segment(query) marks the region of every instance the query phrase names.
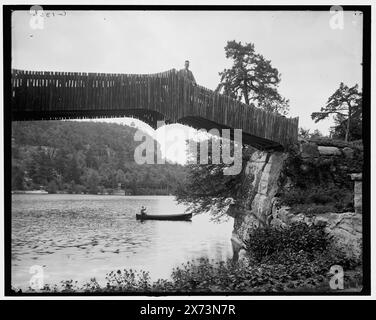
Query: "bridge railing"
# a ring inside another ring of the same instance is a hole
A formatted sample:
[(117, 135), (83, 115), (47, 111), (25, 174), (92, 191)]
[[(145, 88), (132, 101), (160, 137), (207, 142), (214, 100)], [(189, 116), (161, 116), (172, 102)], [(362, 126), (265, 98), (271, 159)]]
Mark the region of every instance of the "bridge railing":
[(14, 120), (80, 118), (85, 117), (128, 116), (137, 110), (152, 111), (147, 117), (150, 123), (154, 123), (163, 116), (171, 122), (176, 122), (185, 117), (192, 117), (201, 118), (226, 127), (241, 129), (248, 134), (275, 142), (285, 146), (297, 141), (298, 129), (298, 118), (291, 119), (250, 106), (199, 85), (195, 86), (187, 79), (173, 69), (165, 72), (153, 74), (119, 74), (56, 72), (40, 72), (34, 71), (12, 70), (12, 112)]
[(179, 92), (185, 91), (182, 94), (184, 116), (191, 115), (199, 116), (217, 123), (233, 128), (241, 129), (249, 134), (266, 139), (275, 141), (284, 146), (297, 142), (298, 132), (298, 117), (294, 118), (290, 118), (258, 108), (252, 105), (248, 105), (242, 102), (222, 94), (199, 85), (195, 86), (188, 80), (186, 79)]

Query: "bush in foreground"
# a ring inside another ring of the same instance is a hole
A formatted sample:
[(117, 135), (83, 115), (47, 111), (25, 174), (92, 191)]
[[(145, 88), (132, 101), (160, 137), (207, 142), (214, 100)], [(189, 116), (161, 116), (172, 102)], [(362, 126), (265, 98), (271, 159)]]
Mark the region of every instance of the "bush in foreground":
[(249, 236), (249, 238), (246, 242), (246, 249), (250, 256), (258, 262), (260, 262), (271, 257), (280, 254), (283, 256), (284, 251), (289, 250), (292, 252), (299, 253), (303, 252), (309, 254), (320, 253), (325, 251), (329, 247), (331, 240), (325, 229), (325, 225), (308, 225), (302, 222), (296, 222), (287, 227), (277, 227), (261, 228), (253, 230)]
[[(223, 262), (214, 262), (207, 259), (200, 259), (196, 261), (188, 262), (177, 268), (172, 273), (171, 280), (159, 279), (152, 283), (148, 272), (133, 270), (117, 270), (107, 275), (107, 283), (103, 286), (93, 279), (83, 285), (79, 285), (71, 280), (62, 282), (58, 285), (52, 286), (46, 285), (41, 291), (47, 293), (64, 293), (85, 292), (89, 293), (102, 292), (148, 292), (152, 293), (185, 292), (193, 293), (204, 292), (221, 292), (225, 293), (240, 292), (277, 292), (301, 290), (315, 291), (319, 288), (324, 291), (329, 291), (330, 267), (335, 264), (341, 264), (341, 259), (328, 253), (324, 255), (309, 256), (303, 253), (298, 255), (287, 249), (273, 262), (250, 265), (242, 263), (236, 264), (231, 261)], [(345, 286), (361, 283), (361, 272), (357, 269), (350, 279), (345, 280)]]

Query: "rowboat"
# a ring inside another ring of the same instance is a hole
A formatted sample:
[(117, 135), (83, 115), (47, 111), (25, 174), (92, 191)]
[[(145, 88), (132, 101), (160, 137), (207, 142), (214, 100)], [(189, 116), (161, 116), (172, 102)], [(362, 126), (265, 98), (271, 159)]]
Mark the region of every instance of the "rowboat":
[(192, 217), (192, 213), (187, 213), (189, 214), (177, 214), (157, 215), (153, 215), (145, 214), (147, 215), (136, 214), (136, 219), (139, 220), (161, 220), (180, 221), (190, 221)]

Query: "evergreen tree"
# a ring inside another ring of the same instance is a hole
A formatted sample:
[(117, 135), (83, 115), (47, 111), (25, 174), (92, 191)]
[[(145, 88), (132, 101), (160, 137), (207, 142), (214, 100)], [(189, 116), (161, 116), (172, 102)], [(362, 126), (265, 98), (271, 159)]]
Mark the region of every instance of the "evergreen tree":
[(248, 105), (252, 103), (261, 108), (267, 111), (274, 112), (284, 115), (288, 114), (289, 106), (289, 101), (282, 97), (277, 90), (281, 80), (281, 76), (277, 69), (272, 66), (271, 61), (266, 59), (261, 54), (256, 53), (254, 44), (250, 43), (243, 44), (235, 41), (228, 41), (225, 48), (226, 58), (231, 59), (233, 63), (231, 69), (226, 69), (219, 73), (221, 79), (216, 91), (223, 91), (224, 94), (240, 101), (244, 101)]
[[(361, 92), (359, 92), (357, 84), (352, 87), (348, 87), (348, 86), (341, 82), (339, 87), (329, 98), (325, 106), (321, 108), (320, 112), (315, 112), (311, 114), (311, 117), (316, 123), (332, 115), (336, 116), (335, 120), (337, 124), (337, 127), (341, 127), (343, 129), (338, 128), (338, 132), (344, 129), (344, 139), (346, 142), (350, 140), (351, 130), (352, 129), (351, 124), (353, 123), (354, 125), (360, 121), (361, 123), (362, 107), (362, 96)], [(343, 128), (344, 123), (346, 128)], [(358, 121), (355, 120), (357, 117)]]

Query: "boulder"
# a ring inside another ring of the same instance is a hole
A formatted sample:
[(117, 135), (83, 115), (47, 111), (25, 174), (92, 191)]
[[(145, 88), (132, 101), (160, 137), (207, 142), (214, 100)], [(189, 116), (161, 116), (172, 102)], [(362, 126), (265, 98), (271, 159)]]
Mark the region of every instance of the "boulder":
[(354, 174), (350, 174), (351, 179), (355, 181), (361, 181), (362, 179), (362, 173), (352, 173)]
[(354, 150), (348, 147), (346, 147), (342, 149), (342, 152), (346, 158), (351, 159), (354, 157)]
[(326, 221), (326, 231), (333, 236), (336, 243), (349, 257), (360, 258), (362, 254), (362, 215), (357, 213), (351, 212), (344, 213), (332, 213), (317, 215), (315, 223), (320, 220)]
[(341, 156), (342, 154), (339, 148), (335, 147), (327, 146), (318, 146), (318, 150), (320, 155), (325, 156)]
[(317, 145), (314, 143), (303, 143), (305, 144), (301, 144), (301, 157), (304, 158), (314, 158), (319, 156), (319, 153)]
[(362, 240), (362, 215), (354, 212), (338, 213), (328, 213), (318, 214), (312, 217), (309, 217), (302, 213), (294, 214), (289, 213), (288, 207), (282, 207), (278, 209), (273, 208), (273, 219), (271, 224), (274, 226), (284, 226), (289, 225), (295, 222), (303, 222), (309, 225), (314, 224), (324, 224), (326, 230), (333, 238), (337, 246), (345, 252), (347, 256), (357, 259), (361, 257), (362, 252), (362, 248), (361, 244)]

